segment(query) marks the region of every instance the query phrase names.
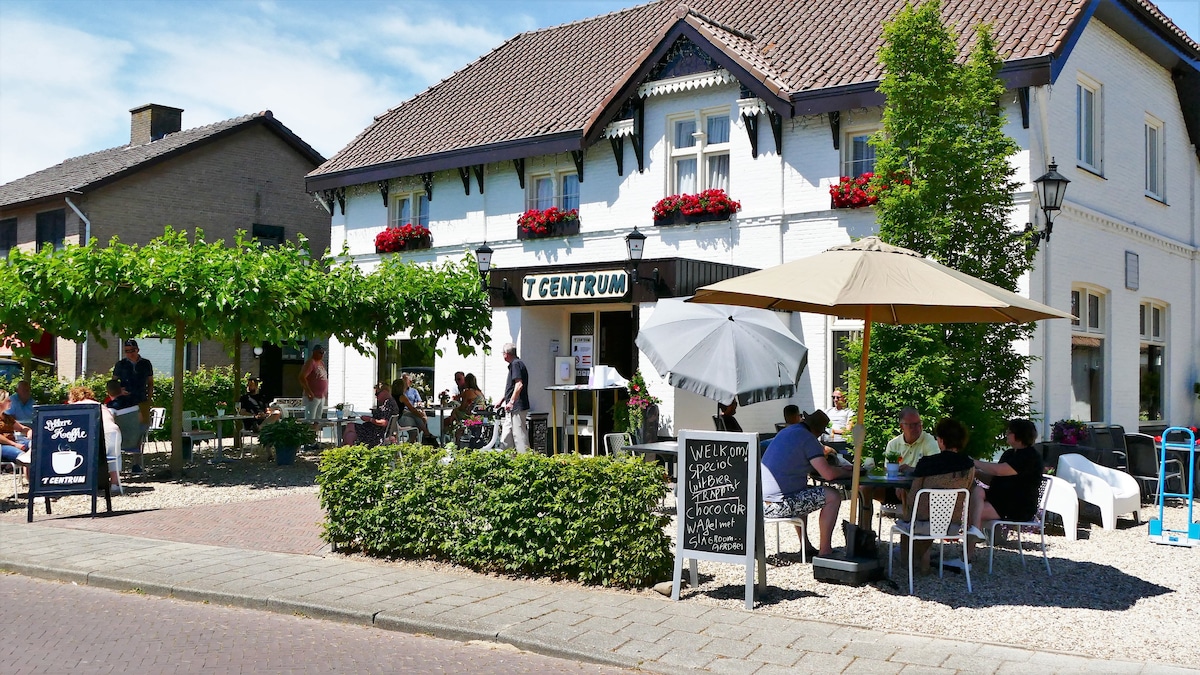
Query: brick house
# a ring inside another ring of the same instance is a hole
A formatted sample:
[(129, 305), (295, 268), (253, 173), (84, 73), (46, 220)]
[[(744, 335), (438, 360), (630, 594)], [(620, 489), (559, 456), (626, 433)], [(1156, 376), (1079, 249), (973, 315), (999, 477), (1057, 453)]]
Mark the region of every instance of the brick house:
[[(305, 191), (302, 177), (325, 159), (267, 110), (184, 131), (181, 109), (151, 103), (132, 109), (130, 144), (80, 156), (0, 186), (0, 256), (15, 248), (30, 249), (81, 242), (93, 237), (104, 245), (115, 235), (123, 242), (142, 244), (162, 234), (166, 225), (185, 230), (203, 229), (207, 239), (223, 238), (231, 244), (237, 230), (244, 230), (267, 243), (294, 239), (303, 232), (316, 252), (324, 251), (329, 241), (328, 212)], [(59, 339), (49, 355), (62, 377), (109, 370), (120, 356), (119, 347), (112, 339), (105, 350), (93, 342), (78, 344)], [(188, 364), (225, 365), (231, 361), (219, 344), (201, 343), (187, 347)], [(142, 351), (162, 373), (170, 374), (172, 341), (142, 340)], [(265, 376), (280, 368), (281, 351), (268, 348), (261, 364)], [(244, 371), (259, 372), (251, 349), (243, 349)]]
[[(632, 336), (660, 297), (678, 297), (729, 274), (795, 260), (876, 231), (873, 209), (831, 209), (830, 183), (871, 170), (875, 157), (866, 139), (881, 126), (881, 25), (904, 4), (902, 0), (689, 0), (663, 0), (561, 26), (522, 33), (429, 89), (388, 111), (306, 179), (308, 188), (331, 205), (333, 241), (346, 241), (361, 266), (378, 264), (372, 238), (386, 225), (417, 221), (431, 227), (433, 247), (399, 254), (419, 263), (457, 258), (485, 243), (495, 251), (489, 281), (493, 312), (493, 355), (461, 358), (447, 345), (437, 362), (435, 390), (447, 388), (456, 369), (475, 373), (486, 395), (501, 396), (505, 371), (496, 349), (512, 340), (530, 368), (534, 410), (550, 411), (555, 358), (579, 337), (591, 342), (595, 361), (627, 372), (639, 362)], [(1195, 422), (1199, 415), (1192, 383), (1200, 381), (1200, 162), (1200, 47), (1146, 0), (942, 0), (943, 17), (957, 30), (965, 54), (975, 24), (991, 23), (1004, 63), (1006, 131), (1021, 148), (1011, 160), (1020, 183), (1010, 224), (1014, 232), (1046, 223), (1032, 183), (1054, 159), (1070, 182), (1064, 205), (1020, 290), (1034, 299), (1077, 314), (1078, 322), (1042, 322), (1023, 350), (1040, 358), (1031, 369), (1033, 407), (1048, 422), (1067, 417), (1107, 421), (1136, 431), (1141, 421)], [(789, 325), (811, 350), (796, 402), (803, 410), (826, 406), (845, 369), (835, 348), (862, 325), (820, 315), (792, 314)], [(650, 209), (661, 197), (722, 187), (743, 205), (729, 220), (657, 227)], [(528, 292), (530, 279), (603, 271), (625, 274), (621, 296), (541, 298)], [(711, 428), (712, 403), (671, 388), (644, 369), (652, 391), (663, 398), (665, 428)], [(330, 354), (331, 376), (347, 400), (367, 401), (376, 362), (334, 345)], [(552, 206), (578, 209), (579, 222), (549, 238), (521, 237), (515, 222), (524, 210)], [(770, 430), (785, 400), (746, 407), (738, 412), (745, 429)], [(637, 226), (645, 236), (645, 261), (627, 263), (625, 238)], [(396, 335), (401, 360), (406, 338)]]

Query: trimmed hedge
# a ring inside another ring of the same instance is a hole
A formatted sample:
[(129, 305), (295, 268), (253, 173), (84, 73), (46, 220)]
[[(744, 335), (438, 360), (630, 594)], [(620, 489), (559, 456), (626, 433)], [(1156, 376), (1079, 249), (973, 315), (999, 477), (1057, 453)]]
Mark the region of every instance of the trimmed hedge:
[(642, 586), (669, 578), (674, 563), (665, 527), (670, 518), (651, 511), (668, 490), (659, 466), (633, 458), (618, 460), (562, 455), (548, 457), (532, 453), (457, 450), (450, 461), (443, 450), (412, 444), (407, 445), (371, 448), (356, 446), (328, 450), (323, 454), (317, 479), (326, 516), (323, 537), (336, 546), (353, 548), (374, 556), (441, 559), (482, 571), (572, 579), (583, 583), (632, 587)]

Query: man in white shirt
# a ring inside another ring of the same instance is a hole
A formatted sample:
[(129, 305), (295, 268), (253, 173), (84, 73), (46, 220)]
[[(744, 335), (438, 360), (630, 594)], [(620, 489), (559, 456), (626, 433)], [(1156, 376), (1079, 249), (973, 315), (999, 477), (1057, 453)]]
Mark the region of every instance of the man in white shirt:
[(846, 395), (839, 389), (835, 389), (832, 394), (833, 407), (824, 410), (830, 421), (830, 429), (822, 439), (827, 442), (845, 442), (850, 429), (850, 420), (852, 412), (846, 405)]

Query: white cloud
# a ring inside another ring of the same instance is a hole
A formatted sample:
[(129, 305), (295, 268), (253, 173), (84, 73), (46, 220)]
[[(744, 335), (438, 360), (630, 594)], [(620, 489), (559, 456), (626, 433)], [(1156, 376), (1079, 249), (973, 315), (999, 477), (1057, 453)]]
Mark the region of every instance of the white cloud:
[(94, 144), (97, 136), (108, 136), (128, 129), (128, 108), (132, 107), (117, 90), (119, 74), (133, 48), (128, 42), (99, 37), (70, 28), (32, 20), (7, 17), (0, 25), (0, 137), (0, 184), (52, 165), (69, 157), (101, 149)]

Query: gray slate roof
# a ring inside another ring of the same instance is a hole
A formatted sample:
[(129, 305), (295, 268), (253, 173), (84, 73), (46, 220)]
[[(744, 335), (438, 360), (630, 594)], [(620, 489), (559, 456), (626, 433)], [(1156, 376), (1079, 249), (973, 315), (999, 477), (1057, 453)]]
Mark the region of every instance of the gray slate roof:
[[(882, 43), (882, 24), (905, 4), (905, 0), (685, 0), (663, 0), (568, 24), (519, 34), (449, 77), (381, 115), (342, 150), (309, 175), (310, 189), (410, 174), (431, 157), (447, 157), (446, 165), (481, 149), (596, 134), (592, 126), (606, 121), (598, 114), (675, 25), (683, 21), (787, 101), (855, 86), (870, 91), (883, 74), (875, 55)], [(1010, 63), (1062, 54), (1093, 0), (942, 0), (943, 15), (959, 33), (964, 55), (973, 43), (972, 25), (991, 23), (1000, 55)], [(1165, 31), (1195, 57), (1200, 48), (1147, 0), (1107, 0), (1130, 8), (1160, 32)]]
[(316, 164), (323, 162), (324, 157), (274, 118), (272, 113), (268, 110), (169, 134), (158, 140), (138, 145), (124, 145), (68, 159), (56, 165), (15, 180), (0, 186), (0, 207), (9, 207), (58, 195), (87, 192), (134, 172), (255, 124), (264, 124)]

